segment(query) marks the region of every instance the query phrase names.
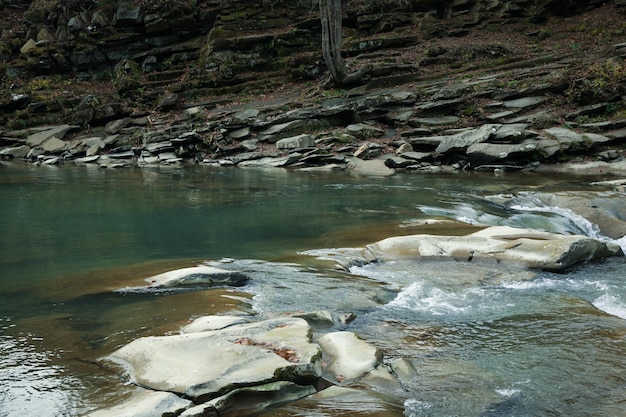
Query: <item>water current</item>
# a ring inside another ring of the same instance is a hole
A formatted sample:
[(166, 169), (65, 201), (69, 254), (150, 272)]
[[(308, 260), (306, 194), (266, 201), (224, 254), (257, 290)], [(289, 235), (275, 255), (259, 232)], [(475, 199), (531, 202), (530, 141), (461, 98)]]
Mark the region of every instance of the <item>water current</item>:
[[(413, 233), (462, 233), (470, 224), (507, 225), (608, 239), (595, 224), (569, 210), (540, 203), (536, 193), (580, 192), (624, 200), (624, 194), (590, 185), (592, 178), (509, 174), (497, 178), (490, 174), (400, 175), (389, 177), (357, 177), (341, 172), (329, 173), (199, 167), (113, 170), (79, 167), (38, 167), (16, 164), (0, 166), (0, 417), (37, 416), (79, 416), (127, 397), (133, 389), (123, 372), (100, 358), (139, 336), (175, 333), (192, 319), (205, 314), (265, 314), (283, 312), (327, 310), (336, 315), (354, 313), (355, 321), (315, 331), (349, 330), (384, 351), (385, 362), (403, 358), (418, 372), (397, 393), (365, 388), (361, 395), (340, 400), (303, 400), (264, 414), (268, 416), (382, 416), (433, 417), (626, 416), (626, 259), (613, 258), (574, 267), (564, 273), (530, 273), (509, 268), (449, 261), (409, 261), (356, 266), (347, 271), (313, 254), (336, 248), (360, 246), (390, 236)], [(252, 279), (245, 287), (187, 291), (134, 291), (147, 277), (172, 269), (206, 263), (247, 273)], [(451, 223), (424, 224), (427, 219), (451, 220)], [(497, 202), (504, 196), (512, 201), (506, 205)]]

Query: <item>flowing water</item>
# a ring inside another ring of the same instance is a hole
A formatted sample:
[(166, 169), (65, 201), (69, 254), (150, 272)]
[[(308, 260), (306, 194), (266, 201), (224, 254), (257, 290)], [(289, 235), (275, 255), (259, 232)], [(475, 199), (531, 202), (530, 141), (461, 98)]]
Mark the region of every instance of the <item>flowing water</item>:
[[(139, 336), (174, 333), (193, 318), (208, 314), (247, 313), (261, 315), (280, 312), (327, 310), (334, 314), (353, 313), (355, 321), (319, 331), (349, 330), (383, 350), (387, 362), (403, 358), (418, 372), (397, 393), (371, 388), (352, 398), (301, 401), (271, 412), (267, 416), (511, 416), (626, 416), (626, 260), (614, 258), (578, 266), (562, 274), (542, 273), (535, 275), (502, 267), (446, 261), (400, 262), (362, 266), (342, 271), (329, 261), (310, 256), (319, 250), (359, 246), (389, 236), (412, 233), (459, 233), (469, 227), (458, 222), (516, 226), (605, 238), (597, 227), (568, 210), (540, 205), (533, 197), (534, 192), (597, 191), (587, 179), (519, 174), (496, 178), (488, 174), (404, 175), (383, 178), (350, 176), (346, 174), (192, 167), (177, 169), (133, 169), (115, 170), (75, 167), (35, 167), (18, 164), (0, 167), (0, 416), (77, 416), (127, 397), (132, 390), (121, 370), (99, 359)], [(245, 287), (189, 291), (133, 291), (146, 277), (177, 268), (203, 263), (244, 272), (252, 278)], [(493, 196), (515, 194), (515, 205), (503, 206)], [(451, 223), (424, 225), (425, 218), (455, 220)], [(604, 190), (605, 194), (622, 200), (626, 196)]]

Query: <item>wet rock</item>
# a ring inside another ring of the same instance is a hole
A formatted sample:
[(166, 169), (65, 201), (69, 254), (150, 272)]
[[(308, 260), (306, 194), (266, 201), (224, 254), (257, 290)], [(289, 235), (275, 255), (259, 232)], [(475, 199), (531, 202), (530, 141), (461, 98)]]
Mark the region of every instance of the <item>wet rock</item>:
[[(588, 191), (584, 192), (574, 192), (548, 193), (534, 193), (533, 196), (539, 203), (549, 207), (558, 207), (565, 210), (570, 210), (575, 214), (583, 217), (597, 226), (602, 234), (613, 239), (619, 239), (626, 236), (626, 208), (623, 203), (623, 196), (619, 194), (595, 192)], [(517, 199), (513, 198), (511, 201), (506, 202), (507, 206), (516, 203)]]
[[(341, 410), (349, 410), (350, 415), (355, 417), (359, 416), (382, 417), (405, 417), (403, 404), (397, 400), (370, 390), (359, 389), (350, 387), (331, 386), (326, 389), (320, 391), (312, 395), (291, 404), (284, 406), (280, 411), (285, 410), (278, 415), (285, 416), (295, 416), (302, 415), (302, 410), (336, 410), (337, 415), (341, 415), (347, 412)], [(273, 410), (268, 410), (258, 416), (260, 417), (274, 417), (277, 413)]]
[(353, 382), (360, 379), (366, 374), (376, 368), (380, 363), (382, 359), (382, 354), (379, 350), (360, 339), (353, 332), (335, 332), (326, 334), (318, 339), (317, 342), (321, 347), (327, 360), (327, 364), (323, 369), (323, 376), (330, 381), (340, 384)]
[(182, 398), (172, 393), (138, 389), (129, 399), (117, 405), (88, 413), (84, 417), (148, 417), (177, 415), (194, 405), (191, 401)]
[[(261, 411), (265, 410), (304, 398), (315, 393), (316, 389), (311, 385), (299, 385), (292, 382), (284, 381), (280, 381), (251, 387), (240, 388), (232, 391), (223, 396), (211, 400), (207, 402), (191, 408), (183, 412), (179, 417), (202, 417), (213, 416), (218, 417), (227, 413), (232, 409), (236, 409), (237, 414), (256, 415)], [(254, 401), (249, 400), (254, 397)]]
[(235, 316), (204, 316), (196, 319), (191, 323), (181, 328), (181, 333), (192, 333), (208, 331), (219, 330), (238, 324), (243, 324), (248, 322), (247, 318)]
[(362, 261), (390, 261), (426, 257), (446, 257), (459, 260), (493, 262), (503, 262), (528, 268), (555, 271), (563, 270), (578, 263), (609, 256), (625, 256), (617, 245), (578, 235), (563, 235), (527, 229), (519, 229), (503, 226), (494, 226), (463, 236), (418, 235), (388, 238), (370, 245), (362, 250)]
[(199, 266), (195, 267), (185, 268), (166, 272), (152, 277), (145, 278), (151, 288), (202, 286), (231, 285), (242, 285), (249, 280), (247, 276), (237, 271), (231, 271), (209, 266)]
[(145, 387), (182, 394), (197, 401), (202, 402), (219, 397), (241, 387), (256, 386), (278, 381), (287, 381), (306, 385), (317, 379), (321, 374), (319, 359), (321, 353), (319, 346), (310, 342), (310, 328), (305, 320), (294, 318), (282, 318), (253, 323), (234, 325), (218, 331), (209, 331), (170, 336), (140, 338), (114, 352), (109, 358), (125, 366), (134, 382)]

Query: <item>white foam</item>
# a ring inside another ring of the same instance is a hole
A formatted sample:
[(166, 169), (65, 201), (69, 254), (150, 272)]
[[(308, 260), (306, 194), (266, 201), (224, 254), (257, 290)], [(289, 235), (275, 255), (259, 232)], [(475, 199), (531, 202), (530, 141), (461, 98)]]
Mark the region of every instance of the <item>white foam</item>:
[(626, 303), (622, 302), (619, 298), (611, 294), (603, 294), (592, 303), (595, 307), (607, 313), (621, 318), (626, 320)]
[(496, 389), (495, 391), (502, 396), (510, 398), (516, 395), (521, 393), (521, 390), (519, 389)]
[(467, 293), (460, 294), (448, 292), (438, 288), (427, 288), (421, 283), (415, 282), (398, 294), (396, 298), (386, 305), (390, 307), (410, 309), (409, 310), (426, 312), (438, 316), (452, 314), (458, 314), (466, 312), (470, 310), (471, 306), (467, 305)]

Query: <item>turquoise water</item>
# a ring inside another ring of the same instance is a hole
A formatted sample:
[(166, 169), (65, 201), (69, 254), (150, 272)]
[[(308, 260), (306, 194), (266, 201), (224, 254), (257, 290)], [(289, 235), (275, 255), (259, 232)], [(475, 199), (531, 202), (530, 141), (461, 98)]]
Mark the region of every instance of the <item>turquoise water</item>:
[[(407, 358), (419, 372), (402, 393), (384, 393), (386, 400), (377, 405), (337, 404), (335, 411), (326, 404), (304, 401), (285, 407), (280, 415), (489, 416), (626, 416), (626, 364), (621, 356), (626, 347), (626, 265), (623, 257), (577, 267), (564, 274), (542, 274), (530, 280), (505, 269), (496, 272), (507, 279), (475, 281), (467, 277), (476, 274), (494, 277), (494, 271), (470, 270), (453, 263), (402, 263), (374, 265), (342, 272), (301, 252), (317, 249), (358, 246), (389, 236), (420, 231), (420, 220), (433, 218), (528, 227), (571, 233), (588, 233), (593, 227), (556, 209), (516, 210), (495, 204), (486, 197), (506, 193), (588, 190), (588, 180), (523, 174), (496, 178), (488, 174), (401, 175), (385, 178), (354, 177), (346, 174), (200, 167), (112, 170), (81, 167), (38, 167), (16, 164), (0, 168), (0, 416), (73, 416), (118, 401), (131, 391), (122, 373), (98, 359), (138, 336), (173, 332), (196, 316), (243, 311), (253, 313), (327, 309), (335, 313), (352, 312), (358, 317), (348, 328), (385, 351), (386, 358)], [(144, 278), (169, 270), (206, 262), (246, 272), (253, 280), (243, 288), (164, 293), (139, 293), (117, 290), (142, 284)], [(463, 228), (457, 224), (445, 233)]]

